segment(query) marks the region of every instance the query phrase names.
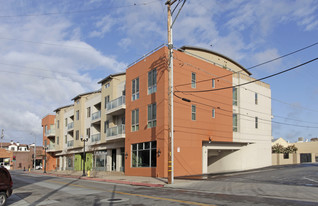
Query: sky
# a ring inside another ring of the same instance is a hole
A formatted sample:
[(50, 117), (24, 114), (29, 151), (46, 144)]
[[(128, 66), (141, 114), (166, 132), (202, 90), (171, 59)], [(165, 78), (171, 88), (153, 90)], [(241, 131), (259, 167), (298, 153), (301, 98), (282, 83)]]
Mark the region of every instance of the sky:
[[(159, 46), (167, 43), (167, 9), (164, 0), (45, 0), (0, 0), (0, 129), (4, 129), (4, 143), (12, 140), (29, 145), (35, 141), (37, 145), (42, 145), (42, 132), (41, 119), (48, 114), (53, 114), (55, 109), (61, 106), (72, 104), (71, 99), (80, 93), (96, 90), (101, 87), (97, 82), (110, 74), (125, 71), (128, 65)], [(238, 62), (246, 68), (281, 56), (318, 42), (318, 2), (314, 0), (187, 0), (173, 26), (173, 39), (175, 49), (187, 45), (196, 46), (212, 50), (225, 55)], [(291, 142), (295, 142), (299, 136), (308, 139), (318, 136), (317, 104), (318, 100), (318, 86), (316, 81), (318, 74), (318, 60), (294, 70), (263, 81), (270, 84), (272, 93), (272, 113), (274, 118), (272, 126), (272, 133), (274, 138), (282, 137)], [(318, 57), (318, 44), (302, 51), (250, 70), (253, 78), (260, 78), (292, 67)], [(174, 13), (175, 17), (181, 3)]]

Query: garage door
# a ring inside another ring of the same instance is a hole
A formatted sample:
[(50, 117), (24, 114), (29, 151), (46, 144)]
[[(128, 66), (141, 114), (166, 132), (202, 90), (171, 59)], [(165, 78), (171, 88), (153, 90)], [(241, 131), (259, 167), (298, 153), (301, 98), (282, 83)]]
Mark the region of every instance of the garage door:
[(300, 156), (300, 163), (312, 162), (311, 155), (311, 153), (301, 153)]

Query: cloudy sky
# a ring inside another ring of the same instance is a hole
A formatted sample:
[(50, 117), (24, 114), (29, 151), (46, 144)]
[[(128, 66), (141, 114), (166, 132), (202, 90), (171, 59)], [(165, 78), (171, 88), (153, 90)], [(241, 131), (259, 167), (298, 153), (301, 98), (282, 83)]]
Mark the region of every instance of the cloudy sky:
[[(41, 118), (61, 106), (71, 104), (71, 99), (80, 93), (99, 89), (97, 82), (110, 74), (125, 70), (128, 65), (158, 46), (167, 42), (165, 0), (58, 0), (12, 0), (8, 1), (0, 0), (0, 128), (5, 130), (4, 141), (14, 140), (23, 143), (33, 143), (35, 136), (37, 144), (42, 144)], [(318, 42), (318, 2), (314, 0), (261, 0), (257, 1), (231, 0), (187, 0), (173, 28), (174, 47), (178, 48), (184, 45), (200, 46), (216, 51), (232, 58), (247, 68), (308, 46)], [(266, 80), (272, 87), (272, 109), (275, 119), (273, 125), (273, 138), (283, 137), (293, 142), (300, 136), (310, 139), (318, 136), (317, 104), (318, 100), (318, 86), (316, 81), (318, 74), (318, 60), (293, 71)], [(273, 62), (250, 70), (254, 77), (257, 78), (272, 74), (318, 57), (318, 44), (309, 48)]]

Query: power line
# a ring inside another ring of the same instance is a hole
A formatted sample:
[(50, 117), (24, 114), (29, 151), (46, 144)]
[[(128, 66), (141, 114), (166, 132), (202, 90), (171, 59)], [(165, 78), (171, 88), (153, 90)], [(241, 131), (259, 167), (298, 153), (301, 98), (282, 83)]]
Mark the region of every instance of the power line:
[[(261, 63), (250, 67), (248, 68), (246, 68), (246, 70), (250, 70), (257, 67), (264, 65), (283, 58), (299, 52), (305, 50), (314, 46), (318, 45), (318, 42), (316, 42), (312, 44), (305, 47), (299, 49), (286, 54), (278, 57)], [(210, 60), (204, 58), (198, 55), (196, 55), (188, 51), (184, 51), (186, 50), (179, 49), (179, 50), (184, 52), (202, 59), (211, 63), (216, 64), (216, 63)], [(229, 74), (217, 77), (214, 79), (221, 79), (221, 78), (229, 76), (234, 74), (243, 72), (243, 70), (240, 71), (231, 73), (232, 74)], [(202, 80), (196, 83), (206, 82), (204, 81), (209, 81), (212, 79), (208, 79), (206, 80)], [(181, 84), (184, 85), (192, 84), (190, 83), (186, 84)], [(176, 86), (181, 86), (180, 84)]]
[(195, 93), (204, 92), (217, 91), (227, 89), (231, 89), (237, 87), (238, 87), (249, 84), (273, 77), (284, 73), (295, 69), (310, 63), (315, 61), (318, 60), (318, 58), (315, 58), (308, 61), (298, 65), (282, 71), (275, 73), (271, 75), (266, 76), (262, 78), (257, 79), (244, 83), (232, 86), (220, 88), (214, 89), (205, 90), (187, 91), (177, 91), (175, 92), (190, 93)]
[(81, 13), (87, 13), (99, 11), (99, 10), (102, 11), (106, 9), (113, 9), (126, 8), (140, 6), (146, 6), (159, 1), (155, 0), (153, 1), (140, 3), (136, 3), (122, 6), (118, 6), (99, 8), (83, 10), (72, 11), (62, 12), (52, 12), (37, 14), (32, 14), (10, 15), (6, 15), (0, 16), (0, 18), (5, 18), (22, 17), (34, 17), (41, 16), (60, 15), (65, 15)]

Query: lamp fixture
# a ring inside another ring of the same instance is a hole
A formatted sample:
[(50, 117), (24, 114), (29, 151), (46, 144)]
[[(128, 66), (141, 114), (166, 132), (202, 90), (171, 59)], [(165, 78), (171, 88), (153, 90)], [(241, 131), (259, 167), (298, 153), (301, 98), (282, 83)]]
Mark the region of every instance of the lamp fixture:
[(161, 150), (159, 148), (157, 154), (158, 154), (158, 158), (159, 157), (161, 153)]
[(210, 136), (209, 138), (209, 143), (213, 142), (212, 141), (212, 138)]

